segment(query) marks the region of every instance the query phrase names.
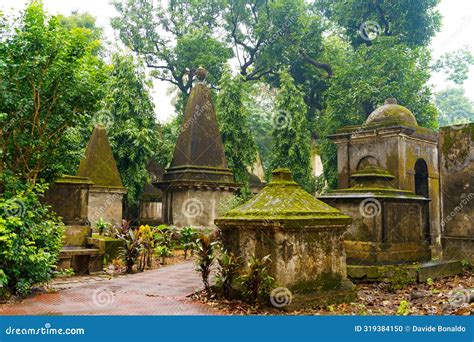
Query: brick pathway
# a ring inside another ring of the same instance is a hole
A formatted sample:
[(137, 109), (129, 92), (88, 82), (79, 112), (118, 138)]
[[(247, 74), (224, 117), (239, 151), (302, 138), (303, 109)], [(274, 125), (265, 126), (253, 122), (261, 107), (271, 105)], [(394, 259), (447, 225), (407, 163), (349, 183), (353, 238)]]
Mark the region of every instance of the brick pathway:
[(94, 280), (54, 293), (41, 294), (16, 303), (0, 305), (0, 315), (216, 315), (220, 313), (207, 306), (193, 302), (186, 297), (203, 286), (199, 274), (194, 271), (194, 265), (191, 261), (145, 272), (108, 280)]

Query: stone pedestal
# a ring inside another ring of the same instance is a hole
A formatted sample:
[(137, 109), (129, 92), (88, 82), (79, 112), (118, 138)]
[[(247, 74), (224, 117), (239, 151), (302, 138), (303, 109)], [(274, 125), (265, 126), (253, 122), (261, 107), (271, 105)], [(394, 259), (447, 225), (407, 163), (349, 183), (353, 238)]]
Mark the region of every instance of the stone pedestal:
[(66, 226), (63, 237), (63, 247), (60, 252), (59, 259), (57, 266), (58, 270), (72, 268), (76, 274), (88, 274), (102, 271), (103, 263), (103, 254), (99, 249), (93, 248), (89, 248), (88, 239), (91, 235), (91, 230), (88, 216), (89, 200), (89, 194), (92, 183), (87, 177), (81, 177), (65, 175), (54, 183), (46, 193), (44, 199), (62, 219)]
[(431, 254), (429, 246), (430, 236), (428, 217), (428, 200), (409, 191), (394, 189), (390, 184), (394, 177), (388, 171), (376, 166), (367, 165), (361, 170), (351, 175), (356, 183), (352, 188), (332, 191), (319, 198), (330, 205), (334, 206), (353, 219), (352, 225), (344, 237), (348, 264), (359, 265), (409, 264), (415, 262), (423, 262), (431, 259)]
[[(334, 290), (332, 301), (337, 301), (337, 291), (341, 290), (346, 282), (346, 264), (342, 237), (352, 219), (336, 209), (316, 199), (302, 189), (294, 182), (288, 169), (278, 169), (273, 172), (273, 179), (259, 193), (246, 203), (229, 211), (214, 222), (221, 229), (224, 247), (241, 258), (244, 267), (251, 256), (262, 257), (270, 254), (271, 261), (269, 272), (279, 286), (287, 287), (296, 295), (312, 296), (320, 293)], [(312, 304), (318, 305), (317, 301)]]

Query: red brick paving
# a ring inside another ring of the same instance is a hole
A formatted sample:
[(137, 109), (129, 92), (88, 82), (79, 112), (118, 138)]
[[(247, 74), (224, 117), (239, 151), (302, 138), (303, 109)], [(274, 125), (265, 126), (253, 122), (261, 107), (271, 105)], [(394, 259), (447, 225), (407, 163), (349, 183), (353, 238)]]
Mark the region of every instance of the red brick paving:
[(186, 297), (202, 287), (202, 283), (199, 274), (194, 271), (194, 265), (191, 261), (124, 277), (107, 280), (100, 280), (88, 282), (56, 293), (46, 293), (14, 303), (0, 305), (0, 315), (217, 315), (219, 312), (207, 306), (192, 301)]

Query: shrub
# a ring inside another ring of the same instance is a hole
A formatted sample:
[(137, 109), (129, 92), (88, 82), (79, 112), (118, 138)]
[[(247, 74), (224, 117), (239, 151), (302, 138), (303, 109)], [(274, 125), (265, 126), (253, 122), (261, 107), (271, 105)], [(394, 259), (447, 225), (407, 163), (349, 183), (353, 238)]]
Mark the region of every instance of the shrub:
[(211, 270), (212, 265), (215, 259), (214, 247), (217, 243), (212, 235), (208, 232), (201, 232), (198, 236), (195, 246), (195, 253), (197, 257), (197, 271), (201, 273), (202, 280), (206, 291), (210, 293), (209, 277)]
[(250, 303), (256, 304), (268, 300), (270, 293), (274, 286), (274, 280), (267, 272), (267, 268), (270, 262), (270, 254), (261, 258), (257, 258), (256, 256), (252, 256), (248, 262), (246, 272), (240, 278), (240, 282), (244, 296), (249, 299)]
[(145, 266), (152, 267), (152, 257), (155, 245), (155, 241), (154, 238), (153, 233), (149, 225), (141, 225), (137, 231), (139, 242), (141, 246), (138, 269), (142, 272), (145, 268)]
[(0, 184), (3, 180), (4, 191), (0, 196), (0, 286), (4, 296), (14, 292), (23, 295), (29, 293), (33, 285), (46, 282), (52, 277), (62, 243), (64, 226), (58, 217), (45, 205), (40, 202), (40, 198), (46, 189), (46, 185), (42, 184), (30, 185), (10, 176), (4, 174), (0, 180)]
[(184, 257), (186, 260), (187, 256), (187, 252), (190, 250), (192, 254), (197, 237), (197, 231), (195, 228), (191, 227), (184, 227), (181, 231), (180, 241), (183, 247), (184, 251)]
[(217, 285), (221, 287), (225, 298), (230, 299), (232, 295), (232, 287), (235, 279), (237, 279), (239, 267), (240, 265), (239, 258), (235, 256), (232, 252), (228, 252), (225, 250), (223, 250), (220, 255), (218, 259), (219, 268), (217, 276)]
[(164, 245), (160, 246), (159, 245), (156, 249), (156, 253), (161, 259), (161, 263), (164, 265), (166, 262), (166, 257), (170, 256), (171, 254), (171, 250), (170, 252), (169, 248)]
[(120, 253), (126, 265), (126, 273), (131, 273), (136, 262), (140, 255), (142, 248), (141, 242), (139, 238), (137, 233), (130, 229), (126, 221), (122, 223), (122, 227), (115, 228), (115, 237), (124, 241), (124, 246), (121, 248)]

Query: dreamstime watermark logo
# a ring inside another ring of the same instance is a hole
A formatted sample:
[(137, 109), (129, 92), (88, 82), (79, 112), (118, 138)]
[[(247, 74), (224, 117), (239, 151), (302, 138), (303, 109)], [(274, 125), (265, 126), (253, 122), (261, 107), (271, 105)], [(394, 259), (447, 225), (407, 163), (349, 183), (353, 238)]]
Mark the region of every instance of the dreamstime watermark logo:
[(292, 119), (291, 114), (285, 111), (281, 110), (280, 110), (275, 113), (274, 114), (272, 118), (274, 126), (278, 129), (284, 129), (290, 126), (292, 121)]
[(291, 291), (287, 288), (283, 287), (278, 287), (273, 290), (272, 291), (270, 295), (270, 301), (271, 303), (274, 307), (281, 308), (291, 304), (293, 298), (292, 295)]
[(25, 215), (26, 209), (24, 202), (18, 199), (15, 199), (7, 201), (7, 205), (4, 209), (5, 215), (8, 217), (22, 217)]
[(362, 39), (366, 41), (371, 41), (378, 37), (380, 35), (381, 31), (381, 27), (379, 23), (375, 21), (370, 20), (362, 23), (359, 27), (359, 34)]
[(189, 128), (190, 125), (194, 124), (203, 113), (207, 110), (211, 110), (212, 106), (211, 102), (207, 101), (203, 106), (197, 105), (195, 111), (191, 117), (191, 118), (184, 122), (181, 127), (179, 131), (179, 135), (185, 131)]
[(460, 306), (464, 304), (468, 304), (474, 301), (474, 289), (455, 289), (448, 294), (449, 298), (449, 303), (456, 306)]
[(368, 198), (363, 200), (360, 204), (359, 209), (362, 216), (366, 218), (373, 218), (377, 216), (381, 213), (381, 202), (374, 198)]
[(100, 307), (104, 307), (109, 306), (114, 302), (115, 298), (115, 294), (109, 289), (105, 287), (101, 287), (101, 288), (96, 289), (93, 294), (93, 302), (96, 306)]
[(105, 109), (103, 109), (96, 112), (92, 118), (92, 122), (94, 126), (99, 125), (103, 126), (104, 128), (109, 129), (113, 126), (114, 122), (114, 120), (112, 114), (109, 110)]
[(203, 203), (199, 200), (195, 198), (190, 198), (186, 200), (185, 200), (182, 205), (182, 211), (184, 215), (188, 218), (192, 219), (202, 214), (204, 209), (203, 207)]

